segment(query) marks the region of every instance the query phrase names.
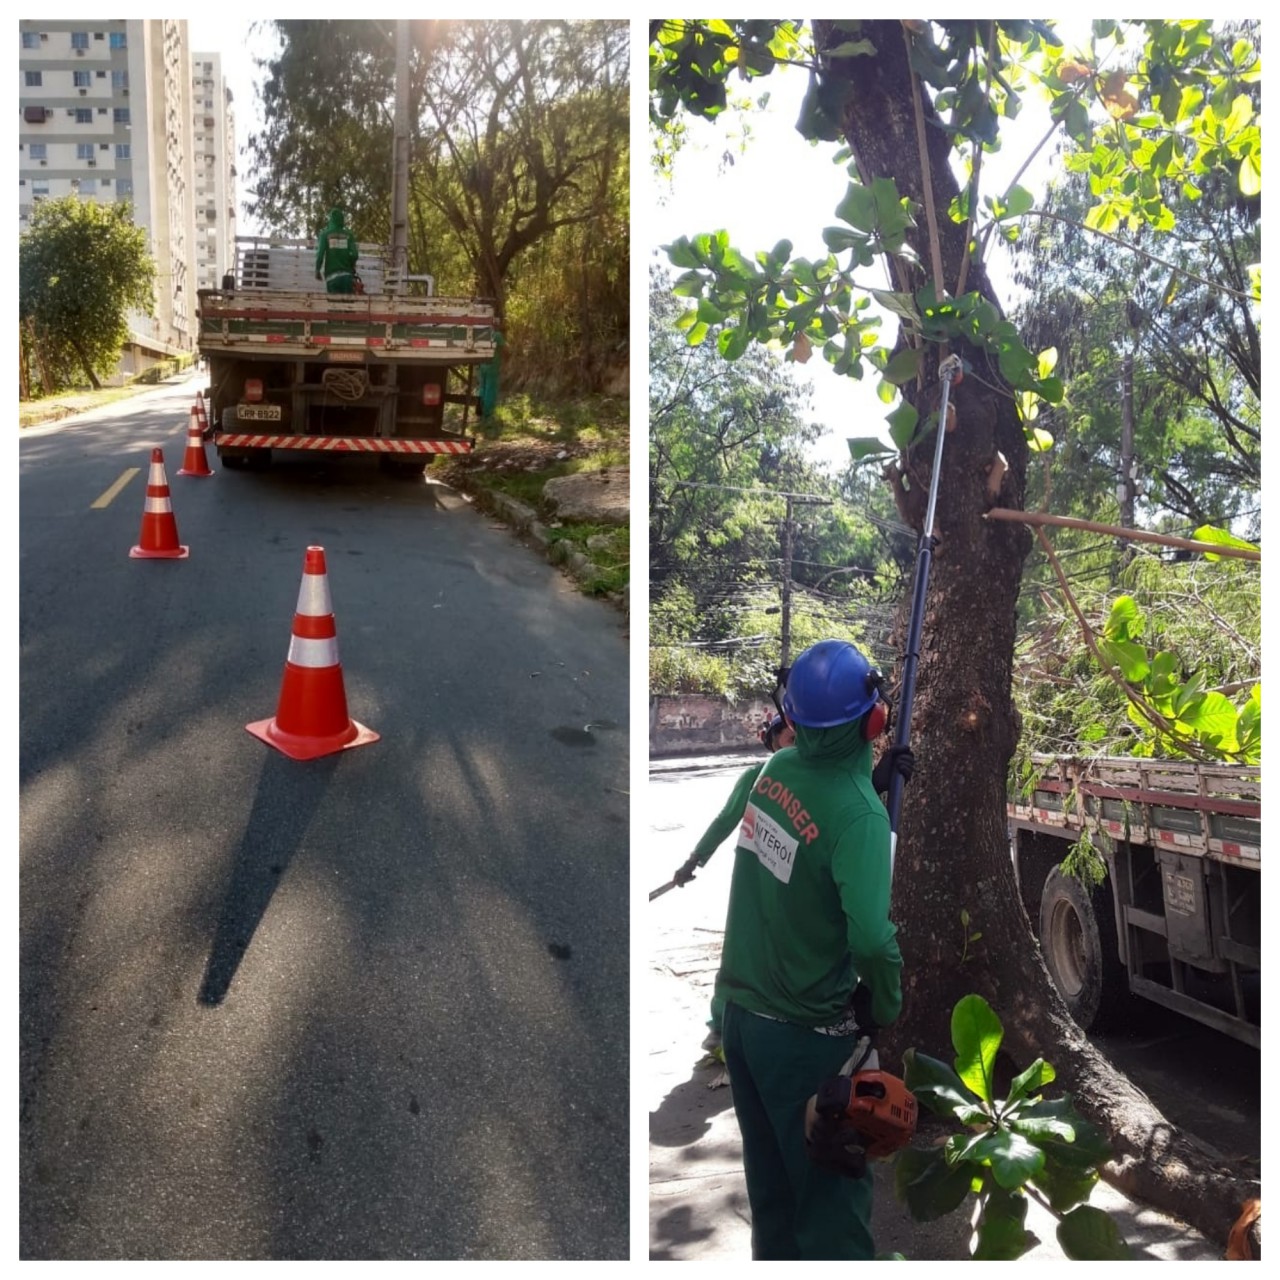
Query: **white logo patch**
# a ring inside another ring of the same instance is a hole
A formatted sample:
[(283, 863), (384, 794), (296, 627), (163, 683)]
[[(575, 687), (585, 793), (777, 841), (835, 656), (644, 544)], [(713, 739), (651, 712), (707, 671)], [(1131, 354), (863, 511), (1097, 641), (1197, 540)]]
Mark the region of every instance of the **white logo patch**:
[(798, 838), (790, 835), (771, 818), (749, 803), (744, 814), (739, 834), (738, 844), (755, 852), (762, 866), (783, 883), (789, 883), (798, 846)]

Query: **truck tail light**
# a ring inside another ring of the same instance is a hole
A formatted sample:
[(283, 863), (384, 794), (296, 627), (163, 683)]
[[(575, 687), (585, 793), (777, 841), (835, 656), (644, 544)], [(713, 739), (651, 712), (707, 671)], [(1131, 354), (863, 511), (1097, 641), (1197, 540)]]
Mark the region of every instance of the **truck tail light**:
[(437, 406), (441, 404), (442, 400), (442, 388), (440, 384), (436, 383), (427, 383), (423, 385), (422, 398), (422, 403), (426, 406)]
[(261, 379), (251, 378), (245, 380), (243, 397), (246, 402), (255, 403), (262, 401), (263, 397), (263, 383)]

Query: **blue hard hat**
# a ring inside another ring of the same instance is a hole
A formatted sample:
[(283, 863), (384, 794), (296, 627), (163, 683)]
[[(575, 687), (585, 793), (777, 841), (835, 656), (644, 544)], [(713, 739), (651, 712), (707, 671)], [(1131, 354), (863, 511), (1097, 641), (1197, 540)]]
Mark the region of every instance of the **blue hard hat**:
[(793, 723), (811, 728), (827, 728), (858, 720), (874, 706), (877, 696), (872, 664), (854, 645), (846, 641), (828, 640), (817, 643), (801, 653), (792, 665), (783, 696), (783, 711)]

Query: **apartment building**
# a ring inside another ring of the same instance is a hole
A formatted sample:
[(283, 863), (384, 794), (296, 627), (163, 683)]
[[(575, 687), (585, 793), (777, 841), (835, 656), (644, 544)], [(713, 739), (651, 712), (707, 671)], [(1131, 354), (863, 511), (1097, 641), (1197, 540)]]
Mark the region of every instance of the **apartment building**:
[(196, 292), (206, 278), (204, 259), (215, 264), (226, 256), (224, 246), (210, 247), (210, 226), (218, 237), (234, 227), (233, 141), (228, 115), (230, 97), (221, 84), (216, 55), (204, 55), (193, 65), (185, 19), (20, 20), (20, 135), (19, 214), (21, 231), (35, 202), (76, 192), (81, 198), (130, 202), (135, 222), (145, 230), (157, 268), (155, 317), (131, 316), (131, 333), (139, 358), (193, 349), (196, 331)]
[(193, 108), (196, 269), (199, 288), (219, 288), (223, 274), (234, 265), (234, 241), (236, 233), (236, 192), (234, 99), (223, 78), (219, 53), (193, 53)]

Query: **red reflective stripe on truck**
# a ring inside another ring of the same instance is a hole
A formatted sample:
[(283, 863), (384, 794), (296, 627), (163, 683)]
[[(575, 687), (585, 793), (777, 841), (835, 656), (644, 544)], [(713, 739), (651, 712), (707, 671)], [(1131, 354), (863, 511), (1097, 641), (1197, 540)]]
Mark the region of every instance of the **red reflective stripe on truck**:
[(378, 453), (415, 453), (419, 454), (442, 453), (459, 454), (471, 452), (472, 441), (399, 439), (374, 437), (343, 437), (276, 435), (256, 435), (233, 433), (218, 433), (213, 440), (217, 446), (228, 448), (269, 448), (326, 451), (356, 451)]

